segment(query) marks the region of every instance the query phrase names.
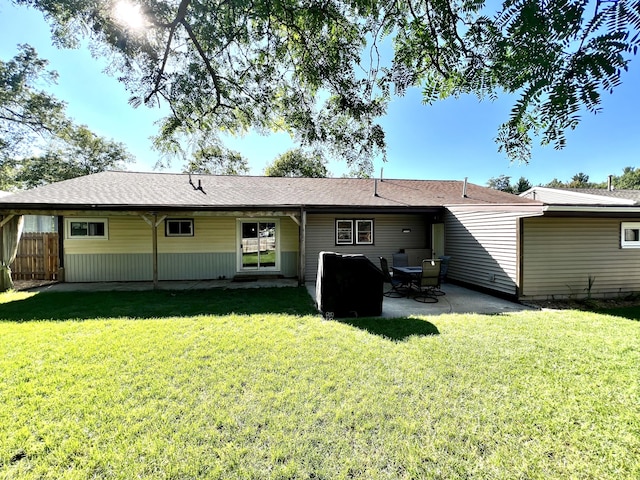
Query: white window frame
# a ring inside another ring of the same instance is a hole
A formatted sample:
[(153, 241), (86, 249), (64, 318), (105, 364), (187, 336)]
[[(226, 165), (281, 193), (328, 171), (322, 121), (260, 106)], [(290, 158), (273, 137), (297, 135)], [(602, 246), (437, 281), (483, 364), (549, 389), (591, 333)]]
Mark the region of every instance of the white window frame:
[[(359, 219), (337, 218), (335, 221), (335, 245), (374, 245), (374, 219)], [(370, 225), (370, 239), (366, 241), (360, 241), (361, 225), (363, 224)], [(345, 230), (349, 230), (350, 234), (349, 238), (341, 238), (341, 233), (346, 233)]]
[[(356, 219), (355, 222), (356, 226), (355, 239), (355, 243), (358, 245), (374, 245), (374, 223), (373, 219)], [(360, 224), (370, 224), (370, 239), (367, 241), (360, 241)]]
[[(335, 219), (335, 241), (336, 245), (352, 245), (354, 242), (354, 224), (353, 220), (349, 219)], [(349, 228), (350, 234), (349, 239), (341, 238), (340, 233)], [(340, 223), (346, 224), (343, 226), (339, 226)], [(348, 227), (346, 226), (348, 223)]]
[[(256, 217), (236, 218), (236, 235), (238, 247), (236, 253), (236, 271), (239, 272), (257, 271), (261, 272), (268, 271), (281, 271), (281, 243), (282, 245), (280, 219), (276, 217)], [(276, 246), (275, 253), (275, 266), (260, 266), (259, 268), (249, 267), (243, 267), (242, 256), (242, 245), (241, 241), (242, 237), (242, 229), (243, 223), (275, 223), (275, 229)]]
[[(170, 219), (165, 219), (165, 237), (195, 237), (194, 219), (190, 218), (172, 218)], [(190, 227), (191, 233), (169, 233), (169, 224), (173, 222), (180, 222), (178, 223), (188, 222), (190, 223)]]
[[(66, 233), (65, 238), (71, 240), (107, 240), (109, 237), (109, 229), (108, 218), (65, 218), (65, 231)], [(72, 235), (72, 223), (100, 223), (104, 224), (104, 235), (92, 235), (89, 233), (89, 229), (87, 224), (87, 235)]]
[[(620, 234), (621, 248), (640, 248), (640, 222), (622, 222), (621, 227)], [(627, 240), (626, 231), (633, 230), (637, 231), (636, 240)]]

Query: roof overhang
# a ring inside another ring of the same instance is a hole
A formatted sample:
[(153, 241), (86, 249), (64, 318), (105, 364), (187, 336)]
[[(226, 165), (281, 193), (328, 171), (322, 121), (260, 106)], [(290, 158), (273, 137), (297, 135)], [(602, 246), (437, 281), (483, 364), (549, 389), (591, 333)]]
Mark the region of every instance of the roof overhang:
[(604, 206), (582, 205), (548, 205), (544, 207), (544, 216), (565, 217), (608, 217), (612, 216), (621, 217), (636, 217), (640, 216), (640, 206), (628, 206), (612, 205)]
[(45, 215), (62, 216), (79, 215), (86, 216), (99, 214), (116, 216), (157, 214), (170, 215), (174, 214), (198, 216), (218, 216), (285, 215), (298, 214), (303, 210), (310, 213), (346, 214), (412, 214), (441, 215), (444, 209), (440, 206), (419, 207), (413, 206), (362, 206), (304, 205), (246, 205), (224, 206), (196, 205), (120, 205), (56, 204), (18, 204), (0, 203), (0, 215)]

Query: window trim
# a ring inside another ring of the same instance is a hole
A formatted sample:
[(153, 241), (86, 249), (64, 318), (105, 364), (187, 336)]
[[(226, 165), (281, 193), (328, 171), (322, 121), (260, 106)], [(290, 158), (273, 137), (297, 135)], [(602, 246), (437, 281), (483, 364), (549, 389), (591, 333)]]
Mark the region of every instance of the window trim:
[[(374, 223), (373, 219), (356, 219), (355, 222), (356, 227), (355, 230), (355, 243), (358, 245), (374, 245)], [(369, 241), (360, 241), (359, 238), (360, 233), (359, 224), (365, 222), (370, 225), (370, 231), (371, 237)]]
[[(620, 244), (621, 248), (640, 248), (640, 222), (621, 222), (620, 235)], [(638, 230), (638, 240), (625, 240), (625, 230)]]
[[(165, 237), (195, 237), (195, 223), (193, 218), (166, 218), (165, 221)], [(190, 222), (190, 233), (169, 233), (169, 224), (172, 222)]]
[[(352, 219), (335, 219), (335, 245), (352, 245), (354, 238), (354, 225)], [(345, 240), (341, 240), (339, 232), (347, 227), (345, 226), (339, 227), (339, 223), (343, 223), (348, 224), (348, 227), (350, 234), (349, 238)]]
[[(72, 217), (67, 217), (65, 220), (65, 238), (69, 240), (108, 240), (109, 236), (109, 225), (108, 218)], [(87, 235), (72, 235), (72, 223), (102, 223), (104, 226), (104, 235), (89, 235), (89, 230), (87, 227)]]
[[(375, 231), (375, 223), (373, 218), (336, 218), (334, 226), (335, 232), (335, 246), (352, 245), (374, 245)], [(371, 237), (369, 241), (359, 241), (359, 235), (361, 233), (360, 224), (365, 223), (370, 226)], [(341, 230), (344, 230), (348, 228), (350, 231), (350, 235), (349, 239), (341, 239), (340, 236)], [(345, 224), (344, 226), (340, 226), (341, 223)]]

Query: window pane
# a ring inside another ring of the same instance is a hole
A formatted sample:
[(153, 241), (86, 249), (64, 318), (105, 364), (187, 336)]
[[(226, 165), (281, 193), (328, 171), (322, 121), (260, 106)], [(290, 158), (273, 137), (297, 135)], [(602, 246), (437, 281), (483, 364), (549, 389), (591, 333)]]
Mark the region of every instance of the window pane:
[(88, 235), (88, 231), (87, 222), (71, 222), (71, 227), (70, 232), (71, 236), (86, 236)]
[(192, 233), (192, 225), (191, 221), (184, 221), (180, 222), (180, 234), (185, 235), (191, 235)]
[(358, 220), (357, 223), (357, 243), (362, 244), (373, 244), (373, 222), (370, 220)]
[(88, 225), (88, 235), (93, 236), (105, 236), (105, 227), (104, 223), (100, 222), (89, 222)]
[(168, 229), (168, 234), (173, 235), (179, 235), (180, 231), (180, 226), (178, 222), (171, 222), (171, 221), (167, 223)]
[(336, 223), (336, 240), (338, 244), (349, 244), (353, 243), (352, 221), (346, 221), (338, 220)]
[(624, 237), (625, 241), (630, 242), (639, 242), (640, 240), (640, 229), (625, 229)]

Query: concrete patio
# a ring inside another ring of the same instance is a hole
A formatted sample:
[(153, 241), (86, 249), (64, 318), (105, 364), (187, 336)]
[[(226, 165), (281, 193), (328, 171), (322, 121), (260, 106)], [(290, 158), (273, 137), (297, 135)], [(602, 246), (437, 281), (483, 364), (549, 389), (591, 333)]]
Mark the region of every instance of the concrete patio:
[[(465, 288), (449, 283), (444, 283), (441, 289), (447, 294), (438, 297), (438, 302), (426, 304), (418, 302), (410, 298), (394, 298), (384, 297), (382, 317), (391, 318), (424, 315), (436, 315), (450, 313), (467, 313), (496, 314), (529, 310), (533, 308), (521, 304)], [(273, 287), (296, 287), (298, 284), (296, 279), (271, 279), (236, 282), (229, 280), (191, 281), (160, 281), (157, 288), (164, 290), (184, 290), (225, 289)], [(138, 291), (153, 290), (153, 282), (107, 282), (85, 283), (52, 283), (36, 286), (23, 282), (16, 282), (16, 289), (50, 292), (117, 291)], [(305, 284), (308, 291), (315, 302), (315, 282)], [(385, 291), (389, 287), (385, 284)]]

